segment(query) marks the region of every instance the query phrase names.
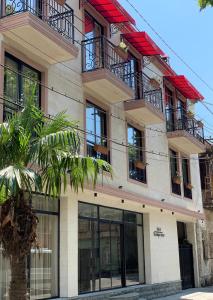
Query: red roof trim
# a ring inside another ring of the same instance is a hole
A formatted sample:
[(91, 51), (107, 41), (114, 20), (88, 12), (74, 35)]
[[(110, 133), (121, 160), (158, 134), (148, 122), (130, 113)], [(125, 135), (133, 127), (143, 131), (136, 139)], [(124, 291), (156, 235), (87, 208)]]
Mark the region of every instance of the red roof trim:
[(187, 79), (184, 75), (179, 75), (175, 76), (165, 76), (165, 78), (171, 82), (174, 86), (175, 87), (180, 91), (182, 95), (191, 100), (203, 100), (204, 98), (199, 92)]
[(128, 22), (134, 25), (137, 23), (135, 21), (129, 14), (121, 5), (117, 0), (88, 0), (89, 3), (110, 23), (128, 23)]
[(130, 33), (126, 33), (122, 35), (137, 51), (143, 55), (148, 56), (159, 55), (164, 56), (165, 54), (156, 44), (146, 32), (132, 32)]

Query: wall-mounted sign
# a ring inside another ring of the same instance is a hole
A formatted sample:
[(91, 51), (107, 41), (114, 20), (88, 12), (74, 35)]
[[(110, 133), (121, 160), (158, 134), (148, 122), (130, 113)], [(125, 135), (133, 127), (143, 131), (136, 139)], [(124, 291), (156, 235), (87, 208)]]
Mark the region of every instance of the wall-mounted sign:
[(154, 236), (161, 237), (165, 237), (165, 235), (162, 231), (160, 227), (157, 227), (155, 231), (153, 232)]

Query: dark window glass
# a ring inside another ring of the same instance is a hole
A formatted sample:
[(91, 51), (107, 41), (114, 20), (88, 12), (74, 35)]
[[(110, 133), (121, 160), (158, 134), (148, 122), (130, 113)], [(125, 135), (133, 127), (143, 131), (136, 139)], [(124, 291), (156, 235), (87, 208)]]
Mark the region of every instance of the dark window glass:
[(107, 116), (105, 111), (93, 104), (89, 102), (87, 102), (86, 111), (86, 120), (87, 142), (87, 154), (92, 157), (104, 159), (103, 160), (109, 161), (108, 147), (107, 136)]
[(100, 219), (103, 219), (117, 221), (122, 221), (123, 216), (122, 215), (122, 210), (116, 209), (105, 207), (100, 207), (99, 211), (100, 215)]
[(41, 73), (38, 71), (25, 64), (21, 61), (6, 53), (5, 60), (5, 64), (8, 68), (5, 67), (4, 72), (4, 99), (5, 97), (4, 104), (4, 119), (10, 116), (16, 111), (22, 110), (27, 99), (31, 98), (34, 101), (35, 105), (40, 106), (40, 87), (39, 83), (41, 79)]
[(89, 204), (83, 203), (79, 203), (78, 209), (79, 211), (79, 216), (84, 217), (98, 218), (97, 217), (97, 207), (98, 206)]
[[(84, 203), (85, 208), (87, 204), (87, 211), (94, 211), (94, 206), (99, 213), (97, 219), (84, 215), (79, 217), (79, 293), (85, 292), (109, 289), (117, 287), (123, 287), (128, 285), (132, 285), (144, 282), (144, 262), (143, 239), (142, 214), (105, 207), (92, 205)], [(79, 203), (79, 212), (82, 211), (82, 203)]]
[(182, 168), (183, 180), (184, 196), (185, 197), (190, 198), (191, 200), (192, 196), (192, 188), (191, 184), (190, 169), (190, 163), (189, 159), (187, 159), (183, 158), (182, 161)]
[(171, 178), (172, 192), (178, 195), (181, 195), (181, 179), (179, 169), (179, 160), (178, 153), (172, 150), (170, 150), (170, 160)]
[(166, 107), (166, 111), (167, 129), (168, 131), (172, 131), (175, 130), (175, 112), (174, 103), (173, 92), (169, 89), (166, 87), (165, 86), (165, 91)]
[(84, 292), (95, 291), (100, 289), (99, 284), (99, 267), (98, 244), (98, 225), (97, 221), (92, 220), (88, 219), (79, 219), (79, 235), (78, 239), (79, 239), (78, 245), (79, 249), (79, 271), (78, 275), (79, 285), (79, 292)]
[(144, 143), (143, 142), (144, 135), (141, 131), (135, 128), (130, 125), (128, 125), (128, 148), (129, 168), (129, 177), (140, 182), (146, 183), (146, 170), (145, 157), (144, 153), (142, 149)]

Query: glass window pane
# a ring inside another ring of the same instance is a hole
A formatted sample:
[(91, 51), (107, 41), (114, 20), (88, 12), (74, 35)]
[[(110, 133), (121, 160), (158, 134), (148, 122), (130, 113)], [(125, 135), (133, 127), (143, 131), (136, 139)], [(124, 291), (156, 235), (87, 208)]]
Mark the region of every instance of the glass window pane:
[(138, 284), (139, 282), (138, 258), (138, 244), (137, 229), (137, 225), (131, 224), (125, 224), (125, 254), (126, 274), (126, 285), (131, 285)]
[(59, 200), (55, 198), (47, 197), (43, 196), (45, 195), (38, 194), (34, 194), (32, 197), (32, 205), (33, 209), (38, 210), (40, 210), (52, 212), (58, 212), (59, 207)]
[(86, 292), (99, 290), (99, 269), (98, 246), (98, 228), (97, 221), (84, 219), (79, 219), (79, 271), (78, 275), (79, 285), (79, 292)]
[(100, 269), (101, 289), (106, 289), (111, 288), (112, 285), (111, 280), (111, 256), (110, 237), (110, 223), (100, 223)]
[[(37, 214), (39, 221), (37, 229), (38, 240), (40, 247), (39, 249), (31, 248), (31, 254), (29, 259), (30, 275), (30, 287), (31, 293), (30, 300), (44, 299), (58, 296), (58, 228), (58, 216), (49, 215)], [(10, 265), (8, 260), (3, 256), (2, 251), (2, 247), (0, 247), (0, 299), (8, 299), (8, 295), (10, 282), (11, 278)]]
[(134, 223), (136, 223), (137, 219), (137, 214), (133, 212), (125, 211), (124, 212), (124, 221)]
[(78, 209), (79, 211), (79, 216), (84, 217), (98, 218), (97, 217), (97, 206), (95, 205), (93, 205), (85, 203), (79, 203)]
[(24, 103), (25, 102), (27, 101), (25, 100), (32, 99), (36, 106), (40, 107), (40, 98), (39, 100), (40, 92), (40, 88), (38, 82), (39, 81), (40, 81), (40, 73), (26, 66), (23, 66), (22, 68), (22, 72), (24, 76), (22, 76), (22, 85), (21, 100), (22, 98)]
[(31, 299), (41, 299), (53, 297), (58, 295), (58, 216), (46, 215), (38, 214), (39, 221), (37, 231), (40, 248), (31, 250), (31, 255), (30, 260), (31, 264), (30, 273), (30, 279)]
[(10, 115), (15, 111), (19, 110), (22, 103), (19, 100), (19, 87), (18, 68), (18, 63), (8, 57), (5, 57), (5, 64), (8, 68), (4, 68), (4, 95), (6, 100), (5, 101), (4, 110), (6, 111), (6, 115)]
[(122, 221), (123, 217), (122, 210), (116, 209), (105, 207), (100, 207), (99, 214), (100, 212), (100, 219), (103, 219), (117, 221)]

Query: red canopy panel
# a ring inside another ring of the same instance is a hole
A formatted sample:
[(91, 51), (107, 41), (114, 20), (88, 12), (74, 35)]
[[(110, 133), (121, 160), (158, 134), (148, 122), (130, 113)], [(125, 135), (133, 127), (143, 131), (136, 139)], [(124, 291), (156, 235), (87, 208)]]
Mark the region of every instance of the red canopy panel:
[(193, 85), (189, 82), (185, 76), (181, 75), (177, 76), (166, 76), (165, 78), (170, 81), (173, 85), (175, 87), (180, 91), (182, 95), (191, 100), (203, 100), (204, 98)]
[(136, 24), (135, 20), (131, 17), (125, 9), (121, 6), (117, 0), (87, 0), (109, 23), (124, 23), (128, 22), (134, 25)]
[(145, 56), (150, 56), (159, 55), (163, 56), (165, 55), (164, 53), (149, 36), (146, 32), (133, 32), (129, 33), (126, 33), (122, 35), (138, 52)]

